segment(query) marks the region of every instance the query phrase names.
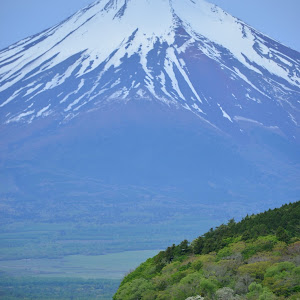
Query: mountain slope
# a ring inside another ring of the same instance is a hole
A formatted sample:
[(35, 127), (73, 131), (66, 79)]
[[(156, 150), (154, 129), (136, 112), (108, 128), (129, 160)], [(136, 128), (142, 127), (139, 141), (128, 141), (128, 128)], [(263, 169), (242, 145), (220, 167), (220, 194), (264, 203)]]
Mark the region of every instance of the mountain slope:
[(299, 256), (300, 238), (299, 225), (300, 201), (257, 215), (248, 216), (237, 224), (232, 220), (226, 225), (222, 225), (198, 238), (190, 244), (186, 240), (177, 245), (168, 248), (139, 266), (136, 270), (126, 276), (114, 298), (123, 300), (136, 299), (174, 299), (178, 300), (193, 299), (298, 299), (300, 290), (299, 282), (300, 276)]

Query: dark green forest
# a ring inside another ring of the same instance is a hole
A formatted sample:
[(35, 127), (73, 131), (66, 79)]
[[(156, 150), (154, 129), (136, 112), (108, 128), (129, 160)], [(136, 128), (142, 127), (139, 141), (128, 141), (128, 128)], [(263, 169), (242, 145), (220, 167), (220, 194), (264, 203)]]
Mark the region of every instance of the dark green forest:
[(186, 239), (177, 245), (174, 244), (142, 264), (134, 271), (126, 276), (122, 282), (118, 291), (114, 296), (114, 300), (148, 300), (223, 299), (249, 299), (257, 300), (288, 299), (295, 300), (300, 299), (300, 201), (299, 201), (256, 215), (247, 216), (237, 223), (232, 218), (229, 222), (207, 232), (190, 243)]

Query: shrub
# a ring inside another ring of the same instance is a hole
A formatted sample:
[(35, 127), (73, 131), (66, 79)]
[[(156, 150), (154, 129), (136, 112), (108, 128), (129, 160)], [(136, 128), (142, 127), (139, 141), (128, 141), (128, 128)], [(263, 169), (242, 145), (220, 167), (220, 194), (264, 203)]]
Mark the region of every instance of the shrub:
[(248, 245), (242, 252), (244, 259), (247, 259), (260, 252), (271, 251), (276, 243), (277, 243), (277, 241), (276, 237), (272, 236), (267, 236), (263, 237), (260, 237), (254, 242)]
[(217, 290), (216, 294), (216, 298), (219, 300), (230, 300), (232, 299), (234, 295), (234, 291), (230, 288), (229, 287), (225, 287), (223, 288), (222, 288), (218, 290)]
[(232, 252), (231, 248), (227, 247), (224, 247), (224, 248), (220, 250), (217, 254), (217, 260), (218, 260), (228, 257), (234, 253)]
[(265, 277), (273, 277), (280, 274), (281, 272), (292, 271), (295, 267), (295, 265), (293, 263), (289, 262), (283, 262), (275, 264), (274, 265), (270, 267), (266, 270)]
[(238, 268), (238, 272), (243, 275), (244, 274), (248, 274), (252, 277), (257, 279), (262, 280), (264, 279), (264, 275), (267, 268), (269, 268), (272, 263), (267, 261), (263, 261), (261, 262), (256, 262), (251, 264), (247, 264), (242, 266)]
[(238, 276), (238, 281), (236, 283), (235, 288), (235, 292), (239, 294), (244, 294), (248, 293), (249, 290), (248, 289), (249, 286), (253, 281), (252, 277), (248, 274), (245, 274), (241, 276)]
[(260, 294), (264, 293), (263, 292), (263, 288), (262, 285), (254, 282), (250, 284), (249, 289), (249, 293), (247, 294), (247, 298), (253, 300), (251, 299), (255, 300), (259, 299)]
[(210, 300), (217, 289), (217, 287), (216, 283), (209, 279), (202, 279), (200, 283), (200, 290), (202, 295), (206, 297), (209, 297)]
[(292, 294), (297, 292), (297, 287), (300, 280), (299, 274), (297, 274), (299, 270), (295, 266), (292, 262), (282, 262), (274, 265), (267, 269), (265, 276), (264, 284), (268, 286), (276, 295), (280, 296), (284, 296), (286, 297)]
[(200, 260), (195, 261), (192, 265), (192, 268), (197, 271), (201, 270), (203, 266), (203, 262)]
[(272, 292), (265, 288), (264, 288), (262, 293), (259, 297), (259, 300), (271, 300), (276, 299), (276, 297)]
[(114, 297), (115, 300), (121, 299), (119, 300), (133, 300), (142, 299), (142, 296), (146, 293), (148, 293), (154, 289), (153, 285), (148, 281), (144, 279), (135, 279), (132, 281), (127, 285), (122, 286)]

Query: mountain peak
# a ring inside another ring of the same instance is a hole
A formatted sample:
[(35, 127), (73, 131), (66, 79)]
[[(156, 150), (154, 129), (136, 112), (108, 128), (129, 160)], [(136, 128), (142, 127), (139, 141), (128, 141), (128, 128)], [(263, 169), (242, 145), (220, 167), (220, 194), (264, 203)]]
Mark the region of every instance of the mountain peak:
[(241, 132), (241, 124), (247, 123), (283, 132), (286, 123), (295, 137), (300, 120), (298, 96), (300, 92), (299, 68), (300, 54), (265, 36), (217, 7), (202, 0), (103, 0), (94, 3), (79, 11), (63, 22), (41, 33), (19, 42), (0, 52), (0, 121), (6, 123), (23, 121), (28, 122), (51, 115), (60, 120), (66, 121), (84, 111), (96, 108), (108, 102), (126, 102), (135, 99), (149, 99), (191, 111), (213, 127), (224, 128), (231, 126)]

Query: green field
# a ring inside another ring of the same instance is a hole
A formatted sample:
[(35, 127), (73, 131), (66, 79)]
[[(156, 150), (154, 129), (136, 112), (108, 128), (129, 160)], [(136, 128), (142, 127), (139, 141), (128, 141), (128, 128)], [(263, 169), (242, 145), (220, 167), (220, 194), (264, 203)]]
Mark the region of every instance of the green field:
[(76, 255), (53, 259), (32, 259), (10, 260), (0, 261), (0, 298), (5, 299), (93, 299), (99, 299), (103, 300), (110, 299), (117, 289), (121, 280), (127, 272), (133, 269), (146, 259), (155, 255), (160, 251), (157, 250), (147, 250), (143, 251), (132, 251), (94, 256)]
[(146, 250), (144, 251), (131, 251), (104, 255), (92, 256), (78, 255), (66, 256), (62, 258), (52, 259), (32, 259), (10, 260), (0, 261), (0, 270), (11, 276), (28, 276), (51, 277), (79, 278), (88, 279), (115, 279), (120, 281), (128, 271), (135, 269), (140, 263), (157, 254), (160, 250)]
[(36, 300), (76, 300), (96, 299), (103, 300), (111, 300), (120, 283), (120, 280), (96, 279), (85, 280), (87, 279), (70, 278), (58, 277), (53, 278), (37, 277), (33, 277), (29, 276), (25, 277), (12, 277), (0, 273), (0, 299), (7, 300), (27, 299)]
[(7, 260), (34, 259), (41, 258), (45, 259), (61, 258), (66, 256), (75, 255), (95, 256), (112, 253), (118, 253), (126, 251), (135, 251), (144, 250), (163, 249), (169, 244), (175, 243), (188, 236), (188, 238), (195, 238), (205, 229), (209, 229), (211, 225), (217, 225), (220, 221), (213, 222), (208, 218), (195, 218), (183, 219), (178, 217), (175, 221), (171, 221), (167, 220), (163, 223), (153, 224), (128, 224), (120, 223), (99, 225), (94, 223), (73, 223), (69, 222), (61, 223), (33, 223), (29, 221), (19, 222), (14, 222), (7, 224), (2, 224), (0, 231), (0, 261)]

